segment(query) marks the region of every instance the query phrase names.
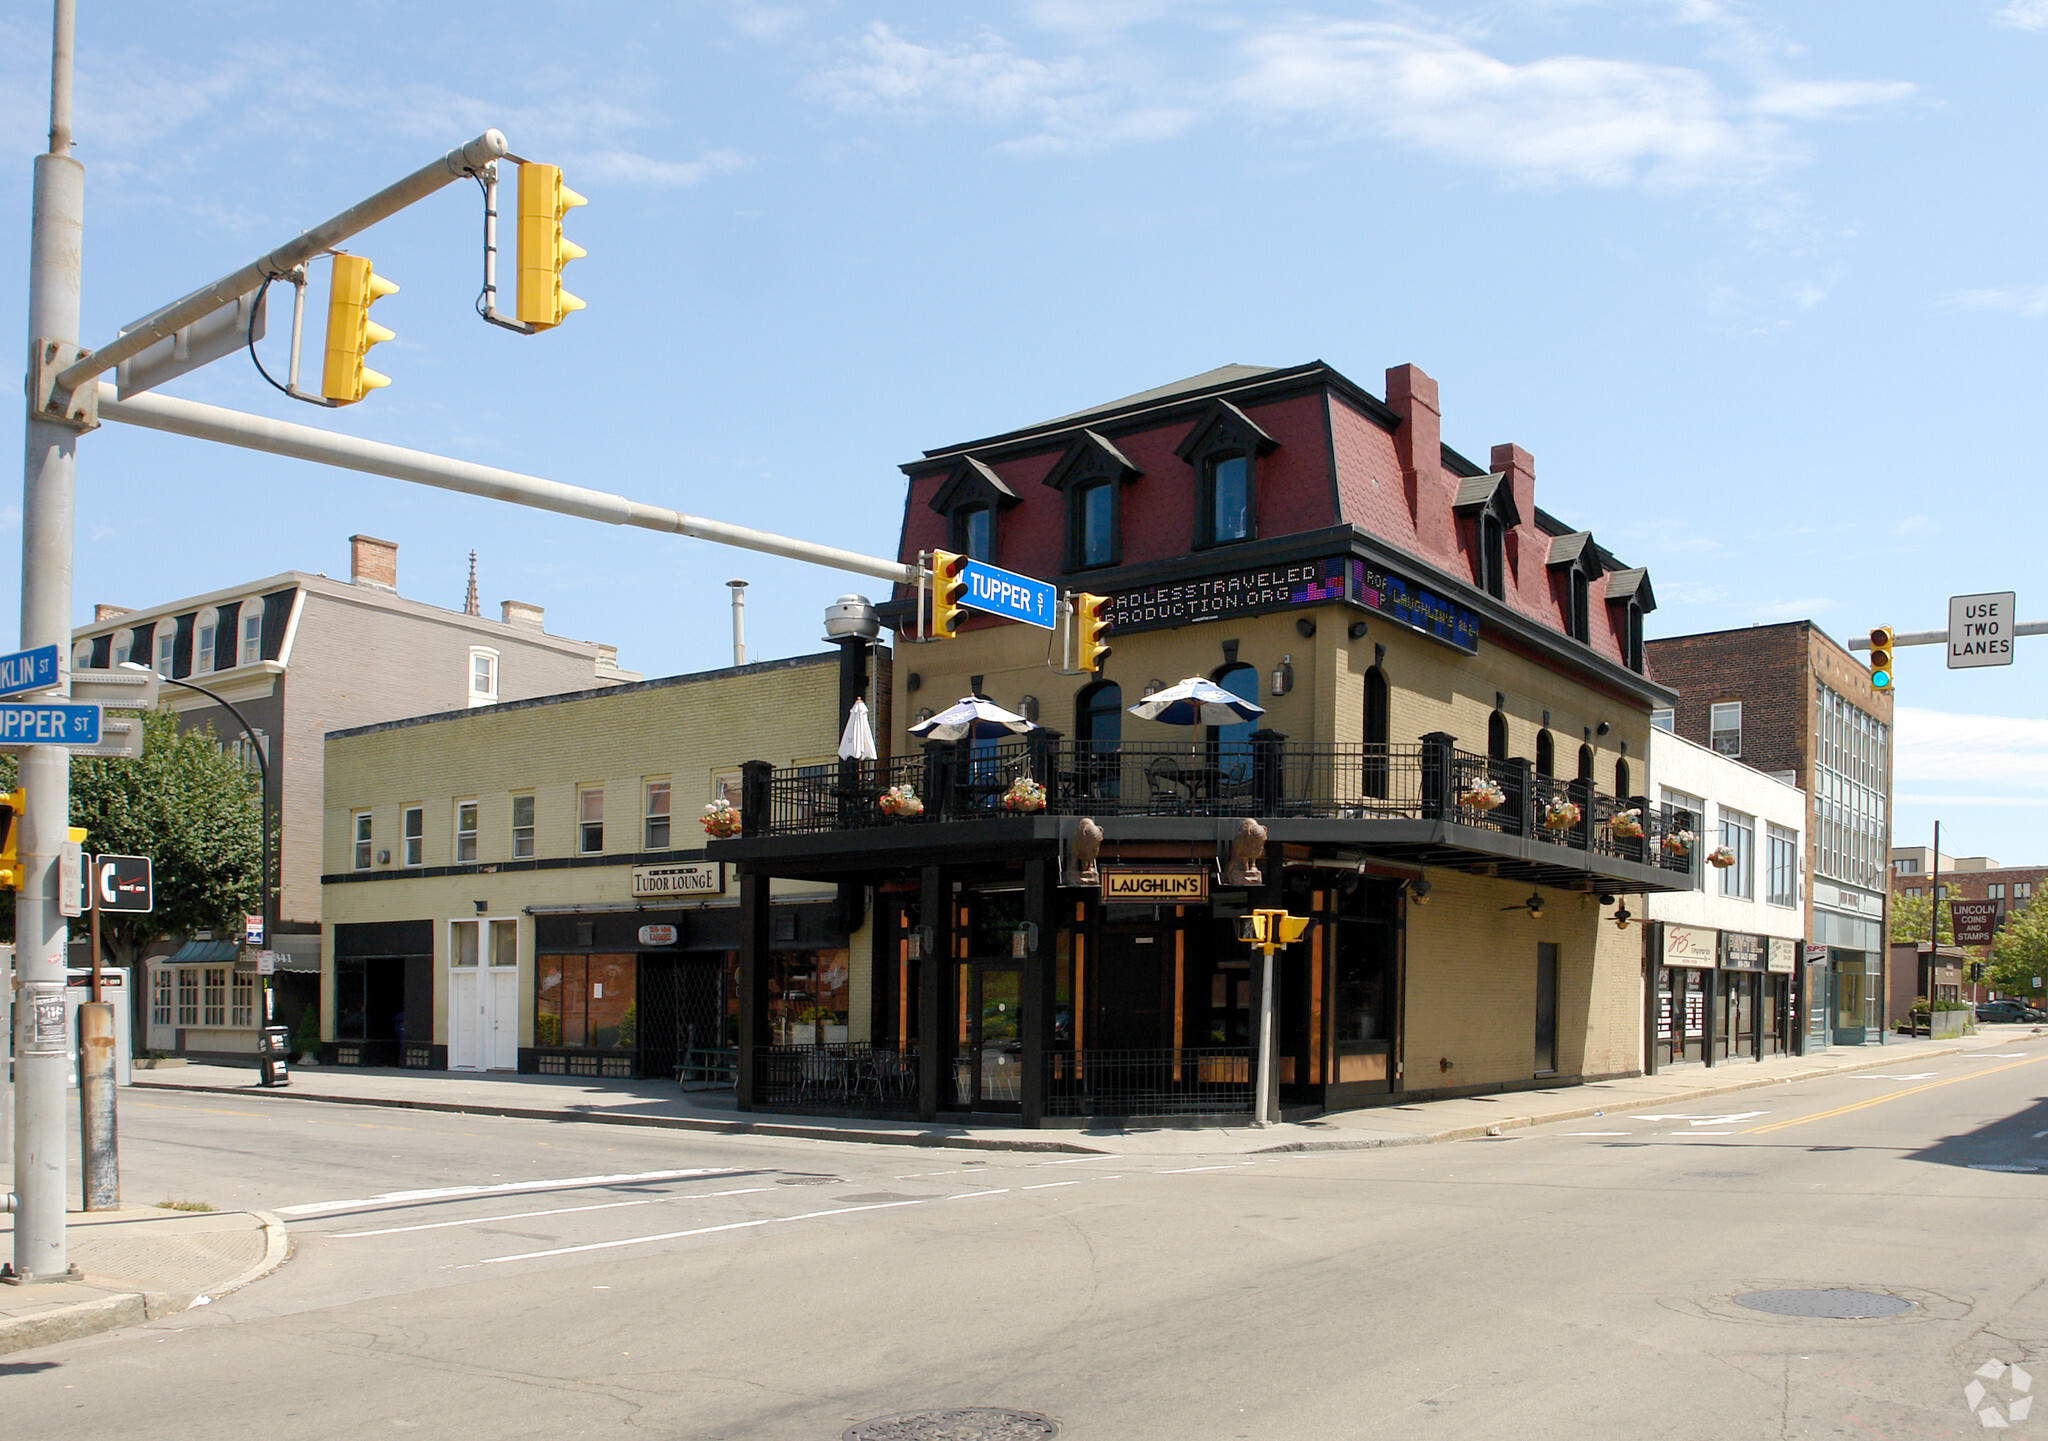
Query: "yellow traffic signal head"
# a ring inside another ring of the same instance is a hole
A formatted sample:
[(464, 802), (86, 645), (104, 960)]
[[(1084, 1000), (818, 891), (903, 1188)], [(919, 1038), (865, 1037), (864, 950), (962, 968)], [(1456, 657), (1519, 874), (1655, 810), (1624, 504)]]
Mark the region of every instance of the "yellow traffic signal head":
[(1269, 933), (1269, 911), (1252, 911), (1239, 918), (1238, 939), (1255, 945), (1267, 940)]
[(394, 333), (368, 319), (368, 309), (378, 298), (398, 292), (399, 286), (374, 273), (371, 261), (362, 256), (336, 255), (333, 264), (321, 395), (340, 404), (357, 403), (369, 390), (390, 385), (389, 378), (368, 368), (363, 361), (370, 346), (394, 338)]
[(931, 635), (936, 638), (953, 639), (957, 634), (966, 588), (964, 569), (968, 556), (945, 551), (933, 551), (932, 556), (933, 594)]
[(1289, 945), (1300, 941), (1306, 932), (1310, 923), (1310, 917), (1283, 914), (1277, 918), (1280, 929), (1279, 939)]
[(1869, 635), (1871, 684), (1875, 690), (1889, 690), (1893, 683), (1893, 653), (1895, 634), (1893, 628), (1880, 626), (1872, 629)]
[(24, 790), (0, 793), (0, 828), (4, 828), (4, 835), (0, 835), (0, 889), (20, 890), (23, 881), (23, 868), (18, 858), (20, 822), (26, 811), (26, 795)]
[(585, 303), (563, 289), (561, 272), (569, 261), (586, 256), (586, 251), (562, 237), (562, 218), (569, 209), (587, 204), (586, 199), (563, 185), (558, 166), (522, 162), (519, 171), (518, 197), (516, 318), (538, 330), (557, 326), (567, 313), (585, 308)]
[(1082, 593), (1076, 596), (1075, 615), (1079, 644), (1079, 668), (1084, 671), (1096, 671), (1101, 669), (1112, 649), (1106, 639), (1108, 620), (1105, 613), (1111, 599), (1106, 596)]

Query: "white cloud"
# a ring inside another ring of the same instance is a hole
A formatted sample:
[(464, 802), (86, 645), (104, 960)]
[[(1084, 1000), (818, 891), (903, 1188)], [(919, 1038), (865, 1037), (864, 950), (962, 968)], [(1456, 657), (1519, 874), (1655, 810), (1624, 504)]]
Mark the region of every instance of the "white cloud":
[(714, 176), (743, 168), (748, 162), (746, 157), (731, 151), (713, 151), (689, 162), (659, 159), (627, 151), (605, 150), (582, 155), (575, 168), (578, 173), (631, 184), (667, 188), (685, 188), (697, 185)]
[[(1983, 787), (1987, 795), (1969, 799), (1969, 804), (2010, 804), (2015, 794), (2036, 791), (2048, 797), (2048, 720), (1945, 712), (1900, 705), (1895, 716), (1895, 773), (1902, 787), (1899, 800), (1928, 798), (1906, 795), (1903, 786), (1936, 783)], [(1932, 798), (1961, 800), (1954, 796)]]
[(1839, 608), (1839, 601), (1830, 597), (1810, 597), (1774, 603), (1755, 609), (1754, 614), (1773, 620), (1785, 620), (1804, 619)]
[(1756, 178), (1796, 157), (1784, 121), (1809, 120), (1904, 98), (1912, 87), (1895, 83), (1769, 81), (1747, 96), (1726, 92), (1701, 69), (1568, 54), (1515, 63), (1497, 58), (1454, 34), (1390, 22), (1302, 18), (1275, 26), (1242, 42), (1250, 66), (1233, 88), (1240, 103), (1267, 117), (1315, 120), (1379, 135), (1525, 183), (1617, 186), (1641, 180), (1662, 187)]
[(2048, 285), (2019, 286), (1961, 291), (1948, 297), (1948, 304), (1965, 308), (2002, 310), (2014, 312), (2028, 318), (2036, 318), (2048, 314)]
[(2000, 23), (2028, 30), (2048, 30), (2048, 0), (2011, 0), (1993, 12), (1993, 19)]

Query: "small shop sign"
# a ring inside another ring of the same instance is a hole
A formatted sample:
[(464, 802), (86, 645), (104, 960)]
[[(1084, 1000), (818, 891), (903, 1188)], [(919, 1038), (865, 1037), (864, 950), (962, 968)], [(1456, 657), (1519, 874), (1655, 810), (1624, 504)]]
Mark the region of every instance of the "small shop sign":
[(1764, 969), (1762, 939), (1754, 934), (1724, 933), (1722, 937), (1724, 968), (1734, 970), (1759, 970)]
[(675, 945), (678, 939), (678, 928), (671, 924), (651, 924), (640, 927), (637, 934), (640, 944), (653, 947), (663, 947)]
[(1972, 946), (1989, 945), (1994, 942), (2002, 903), (1996, 899), (1979, 900), (1957, 898), (1949, 900), (1953, 931), (1953, 943), (1958, 946)]
[(652, 897), (720, 895), (725, 893), (724, 865), (718, 861), (633, 867), (632, 892), (635, 897)]
[(1101, 888), (1100, 898), (1103, 903), (1152, 904), (1181, 904), (1206, 902), (1209, 897), (1209, 875), (1205, 869), (1116, 867), (1100, 866)]
[(1663, 963), (1667, 966), (1713, 969), (1717, 959), (1717, 932), (1709, 928), (1700, 928), (1666, 923), (1664, 927)]
[(1795, 965), (1798, 943), (1790, 939), (1778, 938), (1768, 938), (1767, 970), (1773, 973), (1793, 973)]

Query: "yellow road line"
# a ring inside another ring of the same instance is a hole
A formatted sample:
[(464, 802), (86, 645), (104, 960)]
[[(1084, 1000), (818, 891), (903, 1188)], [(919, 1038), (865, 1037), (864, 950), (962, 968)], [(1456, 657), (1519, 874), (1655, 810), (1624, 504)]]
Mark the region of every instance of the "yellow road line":
[(2048, 1054), (1972, 1072), (1967, 1074), (1902, 1089), (1820, 1113), (1746, 1129), (1745, 1134), (1763, 1133), (1842, 1115), (1936, 1088), (2047, 1060)]

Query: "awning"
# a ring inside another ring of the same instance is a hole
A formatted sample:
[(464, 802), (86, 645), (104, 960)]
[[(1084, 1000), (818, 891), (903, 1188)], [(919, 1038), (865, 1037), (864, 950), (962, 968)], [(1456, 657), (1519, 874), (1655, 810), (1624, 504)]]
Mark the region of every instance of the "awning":
[(236, 943), (226, 940), (188, 940), (176, 951), (158, 963), (170, 965), (207, 964), (223, 964), (235, 960), (240, 948)]

